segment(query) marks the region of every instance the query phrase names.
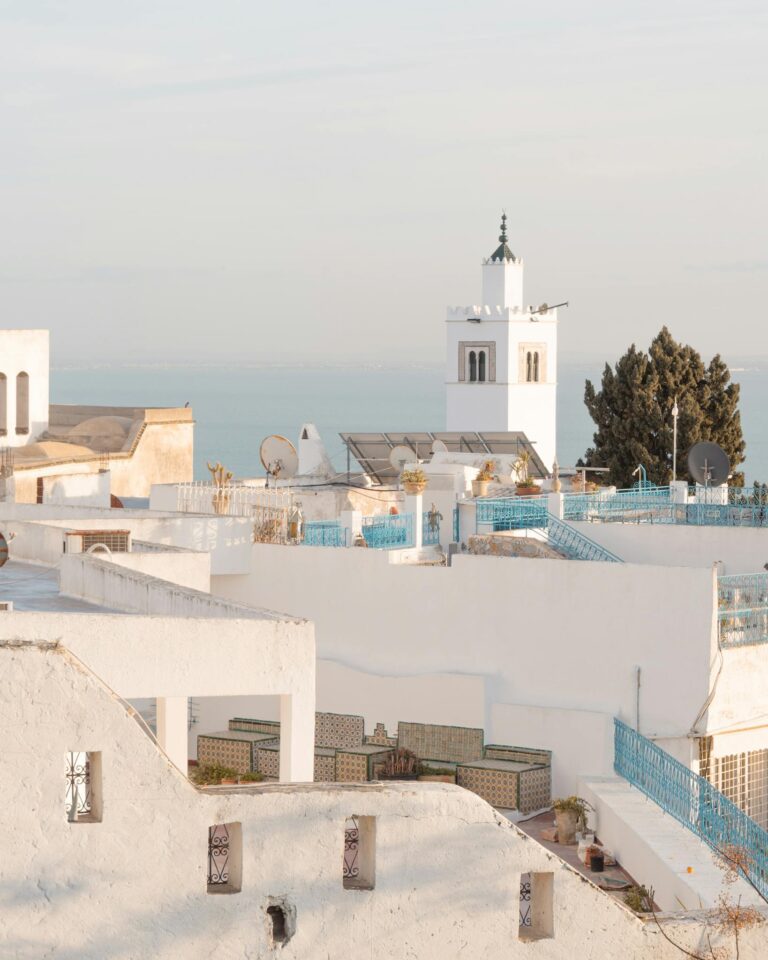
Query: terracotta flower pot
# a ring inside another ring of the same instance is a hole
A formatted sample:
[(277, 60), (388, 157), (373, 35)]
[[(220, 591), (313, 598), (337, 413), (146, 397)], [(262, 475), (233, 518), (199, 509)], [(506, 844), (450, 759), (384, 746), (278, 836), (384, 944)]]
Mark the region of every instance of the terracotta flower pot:
[(558, 842), (562, 844), (573, 844), (577, 841), (575, 836), (579, 822), (578, 814), (572, 810), (565, 810), (559, 811), (555, 810), (555, 817), (558, 834)]
[(518, 484), (516, 487), (516, 492), (517, 496), (531, 496), (538, 495), (539, 491), (539, 487), (535, 484)]

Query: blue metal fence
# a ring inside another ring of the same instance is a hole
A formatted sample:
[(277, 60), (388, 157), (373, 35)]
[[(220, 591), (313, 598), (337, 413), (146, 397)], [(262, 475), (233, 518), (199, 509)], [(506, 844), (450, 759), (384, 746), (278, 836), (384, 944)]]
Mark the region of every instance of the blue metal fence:
[(604, 547), (598, 544), (568, 524), (550, 515), (548, 527), (548, 538), (551, 545), (572, 559), (595, 561), (622, 562), (620, 558)]
[(400, 515), (384, 515), (364, 517), (362, 524), (362, 534), (369, 548), (392, 549), (414, 547), (414, 514), (402, 514)]
[(517, 497), (476, 499), (476, 524), (478, 532), (489, 532), (516, 529), (529, 529), (546, 528), (548, 520), (547, 497)]
[(459, 543), (460, 539), (460, 516), (458, 504), (453, 511), (453, 543)]
[(437, 512), (429, 512), (422, 513), (422, 545), (427, 546), (439, 544), (440, 540), (440, 523), (441, 515)]
[(304, 523), (303, 544), (313, 546), (342, 547), (348, 546), (347, 529), (342, 527), (339, 521), (331, 520), (327, 521), (309, 521)]
[(718, 623), (720, 644), (724, 647), (729, 647), (759, 644), (768, 642), (768, 573), (723, 576), (718, 579)]
[(734, 847), (744, 852), (748, 876), (763, 895), (768, 895), (768, 833), (705, 779), (695, 774), (652, 742), (616, 719), (614, 770), (714, 849), (727, 852)]

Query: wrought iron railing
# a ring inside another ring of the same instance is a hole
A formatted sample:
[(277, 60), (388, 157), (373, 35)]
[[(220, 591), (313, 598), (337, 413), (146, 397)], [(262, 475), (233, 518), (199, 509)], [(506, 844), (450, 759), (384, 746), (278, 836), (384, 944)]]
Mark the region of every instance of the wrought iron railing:
[(742, 852), (748, 877), (763, 896), (768, 895), (768, 833), (707, 781), (693, 772), (652, 742), (616, 719), (614, 770), (711, 847), (729, 855), (734, 848)]
[(518, 497), (477, 499), (476, 504), (476, 524), (478, 532), (487, 532), (517, 529), (538, 529), (547, 527), (548, 518), (547, 496), (539, 497)]
[(718, 579), (718, 626), (720, 643), (724, 647), (729, 647), (759, 644), (768, 642), (768, 573), (723, 576)]
[(339, 547), (345, 547), (349, 545), (348, 538), (348, 529), (342, 526), (338, 520), (328, 520), (324, 521), (309, 521), (304, 523), (302, 544), (312, 546)]
[(456, 506), (453, 511), (453, 543), (460, 543), (460, 508)]
[(435, 509), (422, 513), (422, 545), (427, 546), (440, 544), (440, 522), (443, 516)]
[(73, 821), (89, 818), (92, 812), (92, 803), (90, 765), (88, 753), (80, 751), (80, 752), (67, 752), (65, 773), (66, 783), (65, 804), (68, 820)]
[(362, 533), (368, 547), (380, 549), (400, 549), (414, 546), (414, 514), (400, 514), (398, 515), (383, 515), (364, 517), (362, 523)]
[(343, 867), (343, 887), (353, 887), (359, 884), (360, 875), (359, 858), (360, 835), (359, 822), (356, 816), (346, 818), (345, 829)]
[(209, 828), (208, 849), (208, 862), (207, 883), (209, 887), (217, 888), (229, 883), (230, 836), (227, 824), (217, 824)]
[(573, 527), (557, 518), (550, 516), (547, 531), (550, 544), (571, 559), (594, 561), (623, 562), (619, 557), (601, 545), (592, 540)]

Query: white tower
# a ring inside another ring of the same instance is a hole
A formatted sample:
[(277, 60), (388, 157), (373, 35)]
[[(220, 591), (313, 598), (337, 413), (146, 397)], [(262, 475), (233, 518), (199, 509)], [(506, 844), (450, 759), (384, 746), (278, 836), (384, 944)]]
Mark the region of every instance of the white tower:
[(515, 257), (507, 245), (506, 217), (503, 213), (499, 248), (483, 263), (482, 300), (480, 305), (448, 309), (446, 324), (447, 357), (446, 376), (446, 430), (451, 431), (523, 431), (545, 464), (550, 469), (556, 455), (557, 310), (523, 306), (523, 260)]
[(49, 332), (45, 330), (0, 330), (0, 447), (19, 447), (36, 441), (49, 426)]

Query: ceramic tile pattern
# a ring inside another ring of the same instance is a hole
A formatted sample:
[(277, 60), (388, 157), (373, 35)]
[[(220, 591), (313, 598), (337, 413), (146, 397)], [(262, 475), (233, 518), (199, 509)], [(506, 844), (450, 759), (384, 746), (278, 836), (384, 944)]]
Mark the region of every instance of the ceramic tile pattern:
[(480, 759), (483, 755), (483, 729), (432, 724), (407, 723), (401, 721), (398, 726), (398, 746), (413, 751), (419, 758), (427, 760), (440, 760), (450, 762), (467, 762)]

